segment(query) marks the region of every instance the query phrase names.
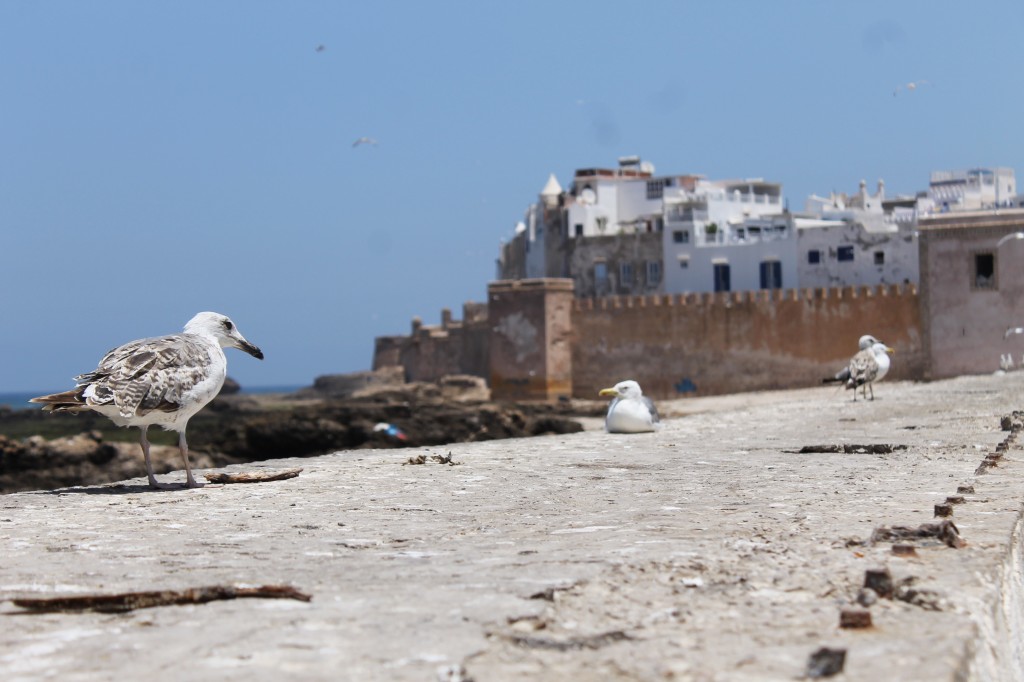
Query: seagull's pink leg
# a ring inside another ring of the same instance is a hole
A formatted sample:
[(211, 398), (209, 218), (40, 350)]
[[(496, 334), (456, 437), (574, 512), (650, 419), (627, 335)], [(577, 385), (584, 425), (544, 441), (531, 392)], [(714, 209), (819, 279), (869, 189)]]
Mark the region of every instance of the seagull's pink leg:
[(196, 481), (192, 474), (188, 454), (188, 448), (184, 426), (179, 433), (179, 449), (183, 458), (186, 470), (187, 478), (187, 487), (194, 488), (203, 487), (205, 484)]

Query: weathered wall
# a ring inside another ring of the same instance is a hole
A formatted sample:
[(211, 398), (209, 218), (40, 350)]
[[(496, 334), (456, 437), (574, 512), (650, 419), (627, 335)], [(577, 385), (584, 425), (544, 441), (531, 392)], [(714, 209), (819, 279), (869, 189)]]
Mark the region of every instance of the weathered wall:
[(890, 378), (920, 378), (923, 368), (918, 299), (914, 287), (883, 287), (624, 297), (576, 301), (573, 313), (573, 394), (578, 397), (594, 397), (599, 389), (631, 377), (639, 382), (646, 393), (658, 398), (716, 394), (814, 385), (844, 367), (857, 349), (857, 338), (869, 332), (896, 349)]
[(498, 399), (548, 400), (572, 394), (572, 364), (571, 335), (573, 290), (572, 281), (567, 279), (530, 279), (526, 280), (493, 282), (489, 285), (488, 317), (491, 334), (489, 344), (489, 381), (493, 398)]
[(436, 381), (445, 376), (455, 374), (469, 374), (486, 378), (489, 370), (489, 354), (490, 326), (487, 319), (487, 305), (469, 302), (463, 306), (463, 321), (454, 320), (449, 310), (443, 309), (441, 325), (423, 325), (418, 317), (413, 320), (412, 333), (408, 336), (376, 337), (373, 362), (373, 369), (397, 366), (404, 367), (406, 381)]
[[(967, 374), (989, 373), (998, 369), (1001, 355), (1011, 353), (1015, 363), (1024, 362), (1024, 335), (1003, 336), (1007, 328), (1024, 325), (1024, 240), (1012, 239), (997, 247), (1002, 237), (1024, 229), (1024, 211), (1008, 211), (972, 215), (954, 214), (920, 221), (920, 237), (923, 335), (928, 364), (927, 379), (936, 379)], [(975, 257), (979, 254), (994, 255), (995, 279), (979, 288), (974, 269)]]

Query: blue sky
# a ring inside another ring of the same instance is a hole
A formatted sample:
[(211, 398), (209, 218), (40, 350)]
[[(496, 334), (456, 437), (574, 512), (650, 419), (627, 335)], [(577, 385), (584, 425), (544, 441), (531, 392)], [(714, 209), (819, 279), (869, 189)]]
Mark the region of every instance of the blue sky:
[[(104, 351), (130, 339), (178, 331), (196, 311), (223, 311), (267, 354), (264, 363), (230, 351), (229, 373), (246, 386), (309, 384), (317, 375), (370, 368), (374, 336), (407, 333), (412, 315), (437, 323), (440, 309), (485, 298), (499, 246), (553, 171), (565, 186), (576, 168), (614, 165), (618, 156), (637, 154), (665, 173), (700, 173), (713, 178), (760, 177), (782, 183), (791, 208), (801, 209), (807, 193), (854, 192), (860, 179), (885, 179), (889, 194), (924, 189), (930, 171), (1002, 164), (1024, 173), (1022, 66), (1024, 7), (1020, 2), (518, 2), (145, 2), (1, 0), (0, 19), (0, 392), (69, 388), (72, 375), (91, 370)], [(897, 86), (918, 80), (928, 84), (894, 97)], [(351, 147), (363, 135), (380, 143)]]

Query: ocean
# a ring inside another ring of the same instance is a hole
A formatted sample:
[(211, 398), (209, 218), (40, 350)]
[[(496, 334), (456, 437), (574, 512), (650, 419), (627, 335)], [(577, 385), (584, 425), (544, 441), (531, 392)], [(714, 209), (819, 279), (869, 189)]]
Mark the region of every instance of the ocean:
[[(0, 392), (0, 406), (7, 406), (17, 409), (39, 409), (39, 406), (28, 402), (32, 397), (67, 389), (58, 389), (53, 391), (19, 392)], [(271, 386), (244, 388), (240, 394), (289, 393), (309, 385), (300, 385)]]

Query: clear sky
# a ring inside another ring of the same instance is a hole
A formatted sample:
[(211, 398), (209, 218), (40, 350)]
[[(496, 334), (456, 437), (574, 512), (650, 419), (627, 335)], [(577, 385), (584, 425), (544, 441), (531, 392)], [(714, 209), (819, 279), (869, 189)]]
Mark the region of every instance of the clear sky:
[[(463, 302), (484, 300), (499, 248), (552, 173), (567, 187), (576, 168), (615, 165), (618, 156), (638, 154), (665, 174), (700, 173), (712, 178), (760, 177), (780, 183), (792, 209), (801, 209), (808, 193), (855, 192), (859, 181), (885, 179), (888, 194), (924, 189), (930, 171), (1001, 165), (1024, 172), (1023, 5), (1019, 0), (981, 2), (657, 2), (445, 1), (417, 2), (0, 0), (0, 392), (70, 388), (72, 376), (93, 369), (103, 352), (128, 340), (178, 331), (194, 313), (209, 309), (227, 314), (267, 354), (264, 363), (229, 350), (229, 373), (247, 387), (311, 383), (316, 375), (369, 369), (374, 336), (406, 333), (414, 314), (436, 324), (442, 306), (460, 316)], [(364, 135), (379, 144), (353, 146)]]

